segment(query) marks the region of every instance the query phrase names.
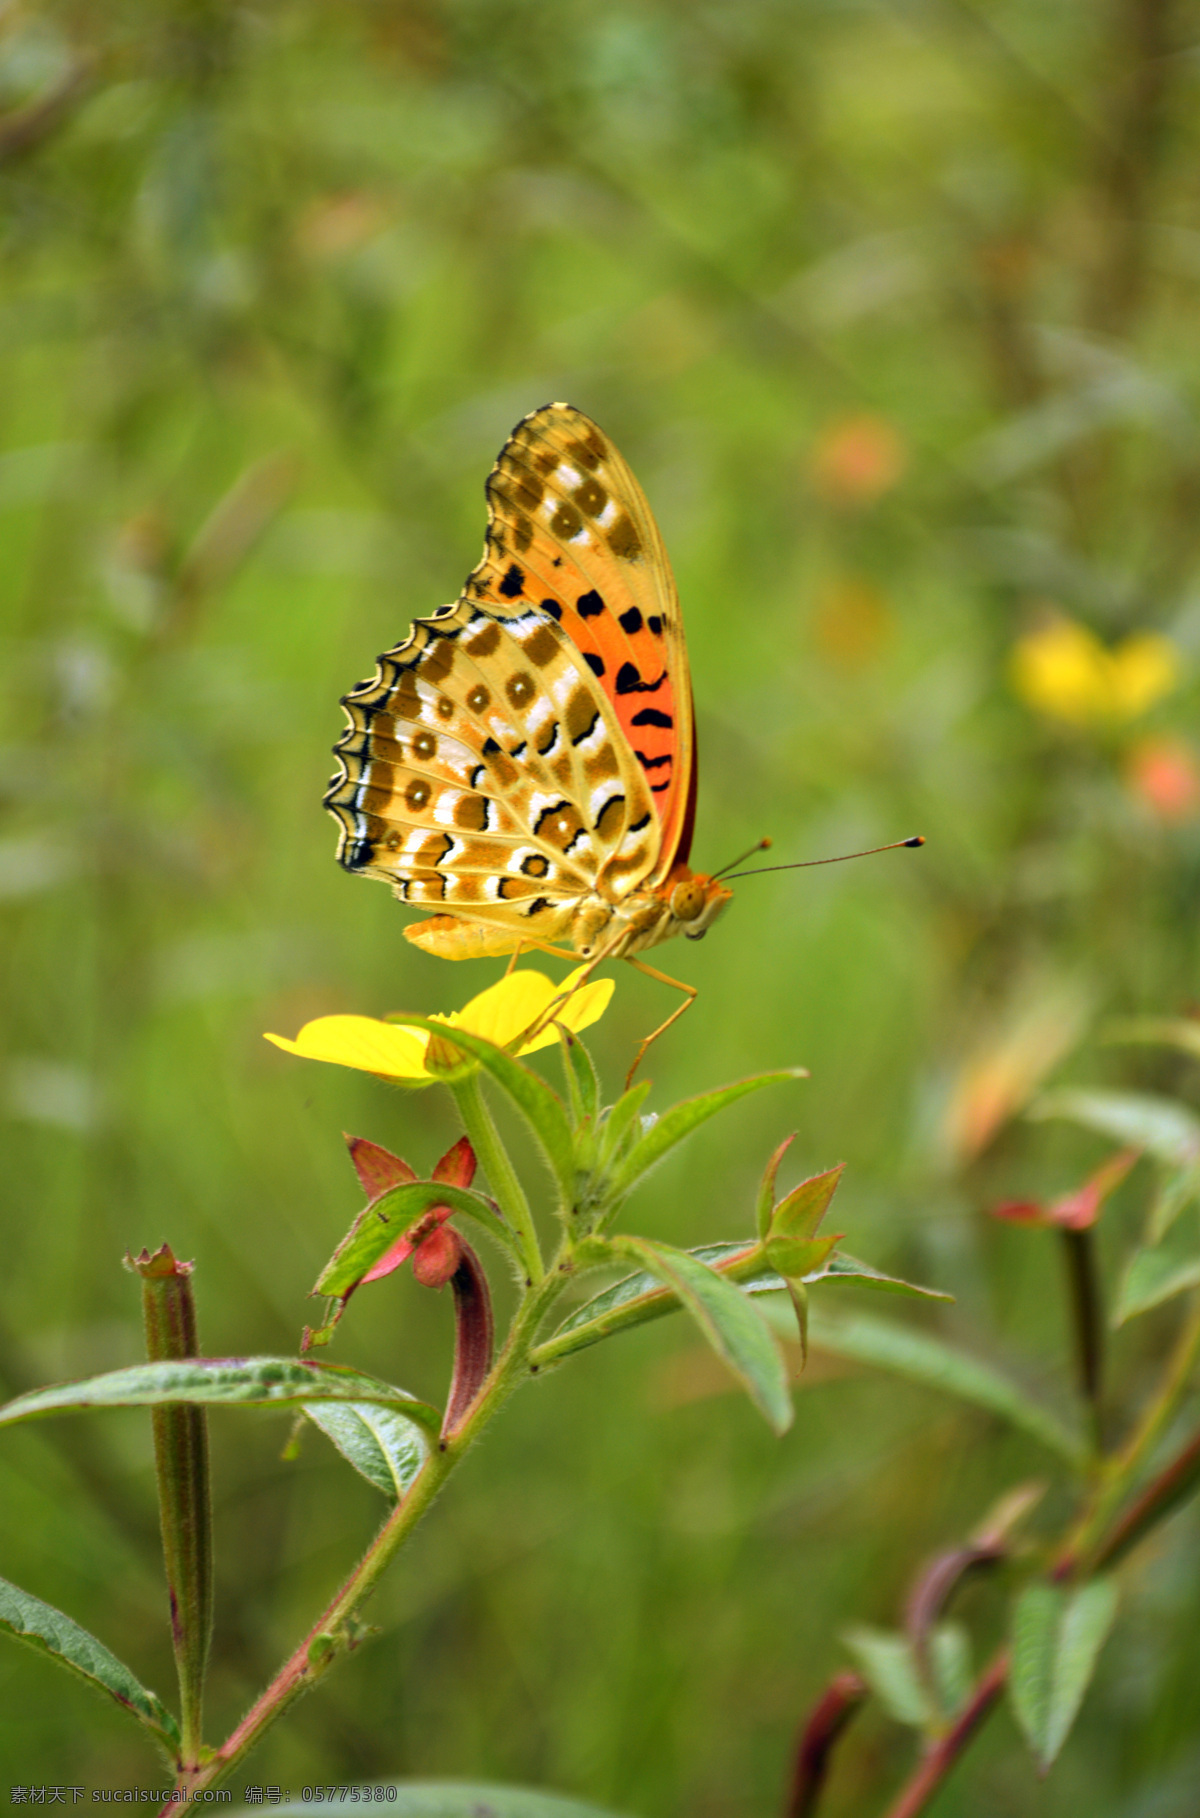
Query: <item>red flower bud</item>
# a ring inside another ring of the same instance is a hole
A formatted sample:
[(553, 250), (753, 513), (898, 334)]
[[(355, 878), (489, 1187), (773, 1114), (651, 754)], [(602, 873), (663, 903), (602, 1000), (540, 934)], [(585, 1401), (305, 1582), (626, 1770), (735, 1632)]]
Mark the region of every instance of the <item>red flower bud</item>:
[(413, 1255), (413, 1274), (418, 1282), (427, 1287), (440, 1289), (455, 1275), (462, 1258), (462, 1242), (450, 1227), (441, 1226), (423, 1240)]
[(418, 1177), (403, 1159), (367, 1139), (343, 1133), (350, 1155), (361, 1185), (370, 1202), (396, 1186), (414, 1181)]

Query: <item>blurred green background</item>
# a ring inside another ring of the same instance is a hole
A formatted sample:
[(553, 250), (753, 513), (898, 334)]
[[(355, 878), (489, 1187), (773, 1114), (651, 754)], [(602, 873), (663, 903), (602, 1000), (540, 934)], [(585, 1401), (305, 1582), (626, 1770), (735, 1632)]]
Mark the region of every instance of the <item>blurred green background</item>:
[[(1200, 758), (1190, 741), (1199, 632), (1200, 11), (1180, 0), (725, 0), (559, 0), (10, 1), (0, 11), (0, 476), (3, 1233), (0, 1371), (7, 1392), (132, 1361), (140, 1352), (138, 1296), (121, 1254), (165, 1239), (196, 1262), (204, 1344), (212, 1354), (293, 1349), (316, 1273), (360, 1201), (339, 1131), (370, 1135), (426, 1170), (456, 1132), (446, 1102), (283, 1057), (260, 1039), (329, 1010), (451, 1009), (497, 974), (496, 964), (450, 967), (407, 946), (397, 904), (338, 870), (321, 801), (344, 693), (420, 613), (454, 597), (482, 544), (484, 476), (514, 421), (551, 397), (594, 415), (638, 472), (673, 555), (689, 637), (702, 754), (696, 864), (713, 868), (766, 832), (782, 862), (924, 832), (926, 851), (746, 882), (711, 940), (663, 959), (700, 987), (699, 1003), (652, 1054), (653, 1107), (750, 1070), (804, 1062), (812, 1081), (757, 1096), (705, 1129), (630, 1207), (629, 1221), (679, 1244), (741, 1234), (768, 1149), (798, 1128), (789, 1178), (846, 1159), (836, 1221), (854, 1251), (955, 1293), (936, 1326), (1066, 1403), (1056, 1269), (1041, 1239), (980, 1216), (997, 1197), (1061, 1190), (1098, 1145), (1012, 1118), (1043, 1075), (1192, 1091), (1194, 1069), (1087, 1044), (1113, 1011), (1184, 1012), (1197, 996)], [(235, 1787), (450, 1773), (548, 1784), (651, 1818), (767, 1818), (777, 1812), (794, 1725), (845, 1656), (845, 1623), (892, 1623), (920, 1560), (962, 1536), (1004, 1486), (1048, 1467), (1032, 1444), (916, 1389), (815, 1365), (782, 1443), (716, 1378), (679, 1322), (667, 1322), (589, 1354), (519, 1399), (459, 1476), (374, 1605), (382, 1631), (272, 1734)], [(1198, 1527), (1185, 1514), (1151, 1550), (1065, 1757), (1040, 1785), (1004, 1713), (940, 1798), (941, 1818), (1187, 1818), (1200, 1780)], [(0, 1571), (88, 1624), (164, 1695), (172, 1685), (146, 1418), (129, 1412), (8, 1432), (0, 1449)], [(327, 1598), (383, 1511), (318, 1434), (284, 1467), (285, 1417), (227, 1413), (213, 1417), (220, 1572), (211, 1731), (224, 1733)], [(148, 1786), (159, 1778), (132, 1725), (9, 1643), (0, 1652), (0, 1744), (8, 1782)], [(355, 1302), (336, 1353), (427, 1395), (445, 1390), (451, 1310), (401, 1276)], [(912, 1740), (869, 1714), (848, 1740), (827, 1805), (832, 1818), (876, 1812), (911, 1760)], [(662, 988), (625, 970), (592, 1047), (614, 1091), (637, 1038), (673, 1005)], [(1171, 1309), (1123, 1339), (1118, 1361), (1136, 1379), (1169, 1338)], [(998, 1630), (1000, 1599), (984, 1587), (962, 1603), (982, 1650)], [(1100, 641), (1055, 667), (1064, 622)]]

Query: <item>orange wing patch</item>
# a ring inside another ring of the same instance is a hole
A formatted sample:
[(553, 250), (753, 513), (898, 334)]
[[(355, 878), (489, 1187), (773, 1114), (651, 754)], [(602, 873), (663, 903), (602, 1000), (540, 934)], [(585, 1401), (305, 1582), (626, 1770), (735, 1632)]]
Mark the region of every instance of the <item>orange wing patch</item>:
[(688, 855), (694, 740), (690, 682), (677, 598), (668, 557), (643, 492), (624, 459), (593, 423), (569, 405), (553, 404), (531, 414), (513, 432), (487, 482), (489, 520), (484, 559), (469, 578), (463, 593), (501, 615), (525, 613), (532, 603), (553, 618), (593, 672), (610, 703), (629, 748), (646, 777), (662, 835), (657, 862), (649, 882), (655, 884)]

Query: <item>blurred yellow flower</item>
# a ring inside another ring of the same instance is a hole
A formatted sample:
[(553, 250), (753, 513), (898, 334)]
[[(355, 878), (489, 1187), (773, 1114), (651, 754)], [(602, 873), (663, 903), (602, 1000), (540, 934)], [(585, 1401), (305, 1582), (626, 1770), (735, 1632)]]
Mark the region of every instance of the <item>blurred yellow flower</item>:
[[(571, 990), (585, 968), (578, 968), (557, 985), (539, 971), (514, 971), (475, 997), (460, 1011), (431, 1018), (451, 1029), (458, 1027), (523, 1056), (552, 1045), (558, 1040), (553, 1023), (530, 1040), (512, 1049), (512, 1045), (544, 1013), (556, 996), (571, 991), (554, 1018), (576, 1033), (601, 1018), (615, 989), (612, 979), (597, 980)], [(290, 1053), (367, 1071), (388, 1079), (424, 1084), (444, 1076), (426, 1064), (431, 1035), (425, 1030), (358, 1015), (329, 1015), (305, 1024), (294, 1041), (271, 1033), (264, 1038)]]
[(1076, 726), (1129, 721), (1143, 715), (1178, 684), (1183, 662), (1176, 646), (1164, 635), (1153, 633), (1132, 634), (1110, 650), (1087, 627), (1076, 621), (1059, 618), (1021, 638), (1013, 649), (1011, 667), (1012, 684), (1020, 699), (1038, 711)]

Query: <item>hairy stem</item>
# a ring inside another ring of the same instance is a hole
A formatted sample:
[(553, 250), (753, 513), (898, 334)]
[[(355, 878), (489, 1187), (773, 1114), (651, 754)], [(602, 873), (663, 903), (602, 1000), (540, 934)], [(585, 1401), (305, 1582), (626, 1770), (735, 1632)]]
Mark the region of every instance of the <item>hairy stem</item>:
[(477, 1069), (450, 1086), (468, 1137), (483, 1168), (493, 1195), (518, 1238), (528, 1286), (534, 1287), (544, 1279), (545, 1268), (529, 1203), (502, 1142), (483, 1094)]

